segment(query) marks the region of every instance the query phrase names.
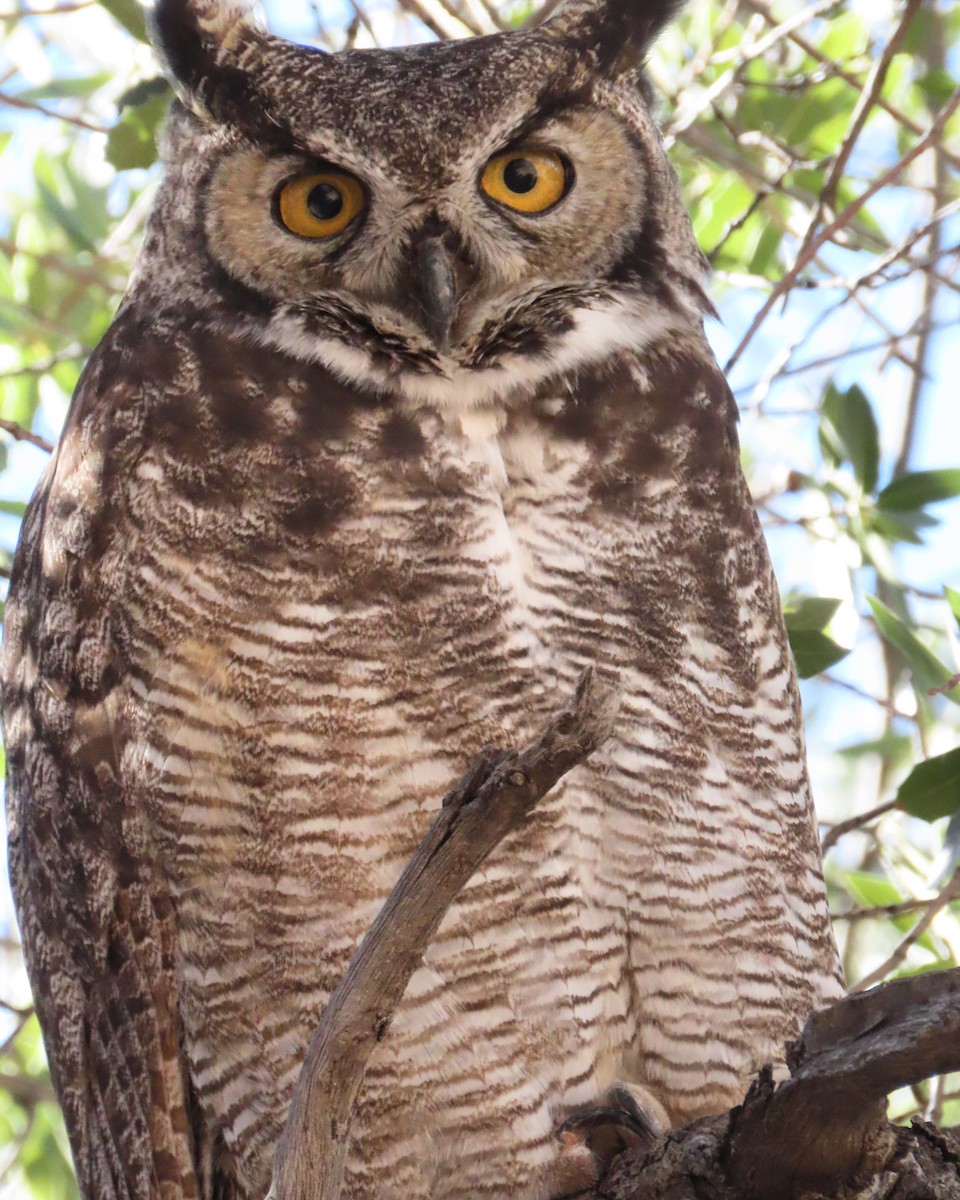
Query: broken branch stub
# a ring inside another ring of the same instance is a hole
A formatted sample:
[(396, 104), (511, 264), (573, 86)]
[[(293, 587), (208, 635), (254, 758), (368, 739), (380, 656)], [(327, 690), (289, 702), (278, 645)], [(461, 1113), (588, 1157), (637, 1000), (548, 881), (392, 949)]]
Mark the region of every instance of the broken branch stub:
[(339, 1200), (353, 1108), (370, 1055), (383, 1035), (426, 948), (457, 895), (488, 854), (512, 831), (567, 772), (590, 756), (611, 734), (619, 699), (587, 670), (581, 677), (571, 704), (549, 722), (537, 739), (522, 751), (485, 749), (443, 801), (441, 809), (356, 952), (327, 1005), (302, 1067), (275, 1158), (273, 1183), (267, 1200)]

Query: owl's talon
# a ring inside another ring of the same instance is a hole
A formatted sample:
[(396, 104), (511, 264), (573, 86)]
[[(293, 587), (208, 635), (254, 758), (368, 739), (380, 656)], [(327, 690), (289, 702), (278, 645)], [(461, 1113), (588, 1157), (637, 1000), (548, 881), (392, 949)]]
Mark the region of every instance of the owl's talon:
[(566, 1127), (566, 1122), (557, 1132), (560, 1150), (550, 1169), (546, 1184), (539, 1193), (547, 1200), (572, 1200), (593, 1188), (600, 1178), (600, 1163), (580, 1132)]
[(648, 1090), (638, 1085), (618, 1083), (608, 1088), (599, 1101), (574, 1110), (556, 1131), (561, 1144), (556, 1169), (556, 1188), (551, 1191), (551, 1200), (569, 1200), (591, 1189), (604, 1174), (614, 1159), (627, 1150), (650, 1144), (670, 1126), (664, 1108)]

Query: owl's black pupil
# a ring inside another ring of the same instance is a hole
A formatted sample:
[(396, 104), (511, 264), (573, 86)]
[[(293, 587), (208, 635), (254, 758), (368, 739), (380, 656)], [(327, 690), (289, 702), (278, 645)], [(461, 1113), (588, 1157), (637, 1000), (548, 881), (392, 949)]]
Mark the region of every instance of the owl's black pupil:
[(527, 194), (536, 187), (538, 180), (538, 173), (534, 164), (526, 158), (518, 157), (510, 161), (504, 169), (503, 178), (506, 185), (512, 192), (520, 194)]
[(337, 187), (329, 183), (321, 183), (310, 191), (307, 198), (307, 208), (314, 217), (322, 221), (329, 221), (338, 216), (343, 209), (344, 201), (343, 195)]

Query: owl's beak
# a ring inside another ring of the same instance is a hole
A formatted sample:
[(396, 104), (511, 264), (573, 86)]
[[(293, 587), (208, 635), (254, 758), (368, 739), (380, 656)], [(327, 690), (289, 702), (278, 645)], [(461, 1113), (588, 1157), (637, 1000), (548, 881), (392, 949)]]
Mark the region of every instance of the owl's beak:
[(426, 330), (438, 348), (445, 349), (448, 345), (451, 330), (456, 313), (459, 296), (455, 258), (450, 249), (445, 234), (429, 232), (421, 239), (417, 248), (416, 271), (416, 282)]

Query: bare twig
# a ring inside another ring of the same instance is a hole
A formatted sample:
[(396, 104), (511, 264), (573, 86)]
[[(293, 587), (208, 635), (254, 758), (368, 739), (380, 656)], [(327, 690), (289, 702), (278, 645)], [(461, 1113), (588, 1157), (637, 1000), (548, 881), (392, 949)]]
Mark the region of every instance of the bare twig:
[[(793, 31), (788, 34), (789, 40), (810, 57), (822, 65), (830, 75), (842, 80), (859, 93), (863, 90), (863, 81), (831, 59), (800, 33)], [(877, 105), (909, 132), (919, 137), (924, 131), (923, 126), (881, 96), (877, 98)], [(755, 12), (771, 26), (777, 25), (777, 21), (763, 0), (741, 0), (745, 7)], [(944, 151), (948, 160), (955, 168), (960, 168), (960, 156)]]
[[(786, 379), (846, 361), (853, 357), (889, 348), (891, 339), (885, 338), (867, 343), (856, 345), (844, 350), (789, 367), (784, 367), (771, 376), (765, 373), (764, 377), (734, 389), (734, 395), (739, 398), (749, 393), (761, 392), (760, 400), (752, 398), (750, 404), (751, 408), (762, 405), (764, 395), (774, 381)], [(935, 322), (932, 329), (938, 332), (958, 325), (958, 321)], [(898, 342), (915, 336), (915, 331), (911, 329), (895, 336), (894, 340)], [(801, 342), (807, 338), (806, 330), (803, 337), (791, 349), (796, 350)], [(769, 415), (784, 415), (780, 409)], [(817, 410), (809, 409), (810, 414)]]
[(806, 22), (836, 6), (838, 0), (815, 0), (804, 8), (776, 26), (764, 37), (756, 40), (748, 47), (739, 47), (736, 53), (736, 65), (717, 78), (698, 99), (696, 104), (685, 109), (667, 129), (672, 138), (679, 136), (713, 105), (717, 97), (733, 83), (745, 66), (768, 51), (773, 46)]
[(923, 916), (903, 938), (886, 960), (857, 983), (851, 991), (862, 992), (878, 983), (901, 965), (909, 950), (930, 927), (938, 914), (960, 894), (960, 871), (957, 871), (945, 887), (934, 899), (928, 902)]
[(502, 30), (506, 30), (510, 28), (509, 23), (505, 20), (496, 4), (491, 0), (478, 0), (479, 4), (486, 14), (488, 21), (495, 29)]
[(533, 28), (539, 26), (549, 19), (560, 6), (563, 0), (544, 0), (544, 3), (530, 16), (525, 24), (525, 28)]
[(0, 1057), (4, 1056), (19, 1036), (26, 1024), (32, 1016), (34, 1011), (32, 1007), (21, 1010), (17, 1013), (14, 1027), (0, 1043)]
[(398, 0), (399, 7), (416, 18), (440, 40), (444, 40), (466, 36), (471, 30), (459, 19), (452, 16), (447, 8), (436, 0)]
[(11, 435), (15, 440), (27, 442), (49, 453), (53, 452), (54, 444), (11, 420), (0, 418), (0, 429)]
[(96, 125), (81, 118), (47, 108), (38, 102), (25, 100), (20, 97), (0, 92), (0, 103), (16, 108), (36, 112), (44, 116), (59, 120), (91, 132), (108, 133), (109, 127)]
[(855, 200), (848, 205), (812, 239), (804, 251), (798, 255), (793, 265), (774, 288), (725, 365), (724, 371), (728, 374), (739, 360), (746, 348), (777, 303), (794, 285), (800, 272), (816, 255), (819, 250), (847, 225), (873, 196), (896, 179), (926, 149), (937, 142), (947, 122), (960, 105), (960, 88), (944, 106), (925, 134), (894, 164), (884, 172)]
[(6, 370), (0, 371), (0, 380), (28, 376), (41, 376), (48, 373), (61, 363), (85, 359), (90, 353), (89, 349), (75, 343), (43, 359)]
[(854, 147), (868, 119), (875, 108), (892, 61), (903, 43), (909, 26), (920, 7), (922, 0), (907, 0), (902, 16), (874, 66), (859, 98), (850, 122), (850, 126), (838, 150), (823, 186), (822, 203), (831, 208), (835, 207), (836, 191), (845, 171)]
[[(924, 274), (917, 344), (914, 356), (915, 362), (907, 402), (905, 419), (900, 451), (894, 464), (893, 477), (898, 478), (906, 473), (913, 451), (919, 419), (921, 403), (927, 381), (927, 365), (931, 343), (931, 333), (940, 283), (931, 270)], [(932, 207), (935, 213), (941, 208), (946, 197), (946, 172), (940, 145), (934, 145), (932, 149)], [(945, 62), (941, 23), (937, 14), (932, 11), (929, 15), (930, 32), (926, 41), (935, 43), (927, 46), (927, 61), (930, 69), (943, 69)], [(941, 247), (942, 223), (933, 222), (929, 234), (929, 253), (935, 258)]]
[(850, 832), (860, 828), (896, 808), (897, 800), (891, 800), (863, 813), (858, 814), (831, 827), (824, 837), (822, 843), (822, 849), (824, 853), (831, 849), (841, 837)]
[(19, 1019), (25, 1020), (32, 1016), (34, 1009), (33, 1005), (24, 1006), (16, 1006), (5, 1000), (0, 999), (0, 1007), (6, 1012)]
[(943, 682), (928, 689), (927, 693), (930, 697), (945, 694), (954, 688), (960, 686), (960, 673), (956, 673)]
[(833, 913), (833, 921), (840, 921), (857, 922), (863, 920), (880, 919), (884, 920), (910, 914), (926, 907), (930, 903), (929, 899), (917, 900), (916, 899), (899, 903), (854, 910), (844, 913)]
[(112, 281), (94, 269), (85, 267), (72, 260), (52, 254), (33, 251), (18, 244), (10, 238), (0, 237), (0, 252), (13, 259), (18, 255), (25, 255), (43, 267), (57, 272), (86, 286), (93, 285), (113, 292), (122, 286), (122, 280)]
[(48, 1102), (55, 1103), (57, 1098), (52, 1086), (44, 1080), (35, 1076), (20, 1074), (14, 1075), (0, 1072), (0, 1088), (8, 1093), (23, 1106), (32, 1107), (41, 1102)]

